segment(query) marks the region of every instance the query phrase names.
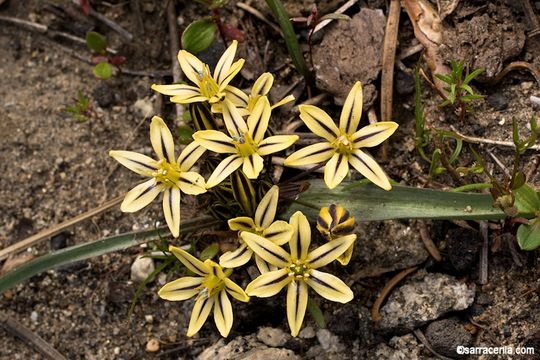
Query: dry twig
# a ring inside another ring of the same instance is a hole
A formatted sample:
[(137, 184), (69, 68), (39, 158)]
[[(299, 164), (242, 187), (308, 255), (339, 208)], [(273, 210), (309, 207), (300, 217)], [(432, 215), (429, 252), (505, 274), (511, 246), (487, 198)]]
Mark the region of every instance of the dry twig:
[(55, 360), (68, 360), (64, 356), (43, 339), (20, 323), (14, 319), (3, 313), (0, 313), (0, 326), (4, 328), (9, 333), (17, 337), (26, 344), (32, 347), (48, 359)]
[[(401, 8), (399, 0), (391, 0), (389, 9), (388, 18), (386, 26), (383, 47), (381, 81), (381, 101), (380, 105), (381, 109), (381, 121), (388, 121), (392, 119), (393, 91), (393, 82), (395, 58), (396, 52), (398, 32), (400, 13)], [(388, 155), (388, 142), (383, 142), (381, 150), (383, 159), (386, 160)]]
[(483, 285), (488, 282), (488, 251), (489, 247), (488, 228), (488, 221), (480, 221), (480, 234), (482, 238), (482, 244), (480, 256), (479, 267), (479, 278), (478, 282)]
[(284, 37), (282, 32), (280, 28), (274, 23), (267, 19), (260, 11), (245, 3), (241, 2), (236, 2), (236, 6), (249, 13), (255, 17), (262, 21), (268, 25), (282, 38)]
[(418, 269), (418, 265), (413, 267), (409, 268), (403, 270), (397, 274), (391, 279), (388, 281), (381, 291), (378, 297), (375, 301), (371, 309), (371, 316), (373, 321), (381, 321), (380, 309), (383, 303), (390, 293), (395, 286), (403, 279), (408, 275), (414, 272)]
[[(508, 141), (503, 141), (487, 139), (469, 136), (463, 134), (456, 130), (455, 126), (450, 126), (451, 130), (458, 136), (463, 140), (470, 143), (481, 144), (487, 144), (515, 148), (515, 143)], [(529, 149), (536, 150), (540, 150), (540, 145), (534, 145), (528, 148)]]
[[(127, 40), (132, 42), (133, 35), (128, 31), (114, 21), (108, 18), (102, 14), (97, 12), (93, 9), (90, 9), (89, 15), (104, 24)], [(80, 6), (80, 0), (71, 0), (75, 5)]]
[(5, 248), (0, 251), (0, 260), (4, 259), (10, 255), (21, 251), (63, 231), (68, 228), (78, 223), (93, 217), (110, 209), (121, 203), (125, 195), (122, 195), (84, 213), (67, 220), (61, 223), (41, 231), (25, 239)]
[[(182, 81), (182, 73), (177, 59), (177, 55), (179, 51), (179, 41), (177, 23), (177, 18), (175, 5), (175, 1), (169, 0), (167, 6), (167, 20), (170, 39), (170, 54), (172, 62), (172, 69), (173, 79), (174, 83), (178, 83)], [(184, 112), (184, 106), (180, 104), (175, 104), (176, 113), (177, 121), (182, 123), (182, 116)]]
[(431, 256), (438, 262), (442, 261), (442, 258), (440, 253), (437, 247), (434, 243), (429, 234), (429, 232), (426, 224), (425, 221), (417, 221), (418, 227), (419, 225), (420, 236), (426, 249)]
[[(357, 0), (349, 0), (343, 5), (337, 9), (334, 13), (342, 14), (359, 1)], [(313, 33), (315, 33), (321, 30), (329, 24), (332, 20), (333, 19), (328, 19), (320, 22), (314, 29)]]
[(415, 335), (426, 348), (434, 355), (438, 358), (442, 360), (451, 360), (453, 359), (444, 356), (435, 351), (431, 346), (431, 345), (420, 329), (416, 329), (413, 331)]

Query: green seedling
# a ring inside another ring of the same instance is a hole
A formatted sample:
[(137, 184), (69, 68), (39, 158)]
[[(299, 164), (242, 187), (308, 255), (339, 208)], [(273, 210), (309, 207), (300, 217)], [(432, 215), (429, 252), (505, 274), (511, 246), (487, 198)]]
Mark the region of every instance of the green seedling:
[(442, 107), (451, 106), (459, 112), (459, 117), (460, 121), (464, 120), (466, 112), (470, 110), (468, 104), (476, 100), (482, 99), (485, 96), (475, 93), (469, 83), (485, 71), (482, 69), (476, 69), (472, 72), (464, 71), (464, 61), (451, 60), (451, 74), (435, 74), (436, 77), (448, 85), (444, 88), (448, 93), (444, 101), (438, 106)]
[(80, 91), (78, 93), (78, 97), (74, 99), (75, 103), (65, 108), (63, 111), (72, 114), (77, 121), (84, 122), (89, 120), (97, 116), (97, 115), (90, 100)]

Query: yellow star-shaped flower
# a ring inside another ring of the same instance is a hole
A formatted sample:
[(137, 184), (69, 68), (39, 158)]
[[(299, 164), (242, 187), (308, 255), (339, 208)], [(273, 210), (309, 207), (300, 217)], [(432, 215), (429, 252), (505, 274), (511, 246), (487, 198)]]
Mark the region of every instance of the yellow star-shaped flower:
[(174, 156), (174, 142), (171, 132), (161, 118), (154, 116), (150, 126), (150, 138), (153, 148), (157, 155), (158, 161), (137, 152), (112, 150), (108, 154), (129, 169), (150, 179), (138, 185), (127, 193), (121, 205), (122, 212), (135, 212), (143, 208), (153, 201), (163, 191), (163, 210), (167, 224), (173, 236), (178, 238), (180, 226), (180, 200), (181, 192), (192, 195), (198, 195), (206, 192), (205, 182), (203, 177), (199, 174), (190, 170), (206, 149), (193, 142), (186, 146), (177, 159)]
[(382, 169), (373, 158), (361, 149), (378, 145), (388, 138), (396, 131), (398, 124), (390, 121), (380, 122), (366, 126), (357, 131), (362, 112), (363, 100), (361, 82), (356, 82), (347, 97), (342, 110), (338, 127), (327, 113), (318, 107), (310, 105), (299, 105), (301, 119), (312, 132), (326, 140), (324, 142), (313, 144), (291, 154), (283, 163), (287, 166), (299, 166), (315, 164), (326, 162), (324, 173), (324, 179), (327, 186), (332, 189), (339, 185), (349, 172), (349, 164), (364, 176), (378, 186), (386, 190), (390, 190), (391, 186), (387, 176)]
[(256, 179), (263, 168), (263, 161), (262, 157), (285, 149), (298, 140), (298, 135), (277, 135), (263, 138), (268, 127), (271, 114), (271, 107), (266, 96), (261, 96), (257, 102), (246, 123), (237, 108), (226, 98), (223, 103), (223, 119), (230, 136), (216, 130), (202, 130), (193, 134), (194, 140), (204, 148), (218, 153), (231, 154), (220, 163), (207, 181), (207, 189), (217, 185), (233, 172), (242, 166), (242, 170), (249, 179)]
[(161, 298), (172, 301), (181, 301), (196, 297), (187, 332), (187, 336), (191, 337), (199, 331), (206, 321), (212, 309), (216, 326), (223, 337), (227, 337), (233, 325), (233, 310), (228, 294), (241, 302), (248, 302), (249, 298), (241, 287), (228, 278), (233, 273), (231, 269), (223, 270), (221, 266), (209, 259), (203, 262), (180, 248), (172, 246), (168, 249), (190, 270), (198, 276), (190, 277), (183, 277), (166, 284), (159, 290), (158, 294)]
[(297, 336), (302, 325), (308, 302), (308, 291), (310, 287), (320, 295), (329, 300), (344, 303), (351, 301), (354, 295), (350, 288), (341, 280), (335, 276), (317, 269), (337, 259), (341, 255), (351, 246), (356, 239), (356, 235), (348, 235), (331, 241), (309, 252), (311, 240), (311, 230), (308, 220), (299, 210), (290, 218), (294, 233), (289, 243), (290, 253), (274, 243), (256, 234), (245, 231), (241, 233), (242, 239), (255, 253), (277, 269), (260, 275), (247, 286), (246, 292), (249, 296), (270, 297), (280, 292), (283, 288), (287, 286), (287, 317), (292, 336)]
[[(171, 96), (171, 102), (185, 104), (208, 101), (211, 104), (220, 104), (229, 92), (229, 83), (241, 69), (244, 63), (244, 59), (240, 59), (233, 63), (237, 47), (237, 42), (235, 39), (219, 60), (212, 74), (208, 65), (203, 63), (195, 56), (185, 50), (179, 51), (178, 56), (179, 63), (182, 70), (185, 75), (195, 86), (183, 84), (175, 84), (163, 85), (153, 84), (152, 89), (162, 94)], [(213, 107), (213, 112), (221, 107)]]

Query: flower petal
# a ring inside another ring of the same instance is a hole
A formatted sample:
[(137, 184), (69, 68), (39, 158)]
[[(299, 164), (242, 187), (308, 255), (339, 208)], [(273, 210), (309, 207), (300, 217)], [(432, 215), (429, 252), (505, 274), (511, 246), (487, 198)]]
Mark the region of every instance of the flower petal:
[(358, 126), (362, 113), (363, 99), (363, 95), (361, 83), (358, 80), (351, 89), (344, 103), (341, 114), (340, 118), (339, 129), (347, 133), (351, 134), (355, 132)]
[(296, 211), (291, 217), (290, 220), (290, 224), (293, 230), (293, 234), (289, 243), (291, 254), (292, 259), (304, 259), (307, 257), (311, 240), (311, 228), (306, 216), (300, 211)]
[(237, 153), (226, 158), (219, 164), (211, 175), (206, 184), (207, 189), (211, 188), (217, 185), (222, 182), (225, 178), (235, 171), (243, 164), (244, 160)]
[(196, 143), (205, 148), (212, 151), (219, 153), (236, 153), (237, 150), (233, 144), (233, 139), (221, 132), (216, 130), (202, 130), (194, 133), (193, 137)]
[(172, 187), (164, 190), (163, 201), (163, 209), (166, 221), (167, 224), (172, 234), (175, 238), (179, 236), (180, 224), (180, 189), (176, 187)]
[(260, 173), (264, 167), (264, 161), (262, 157), (257, 153), (253, 153), (252, 155), (243, 158), (243, 166), (242, 170), (246, 176), (250, 179), (257, 179)]
[(206, 265), (200, 260), (195, 257), (184, 250), (180, 248), (172, 246), (169, 246), (169, 251), (179, 259), (188, 269), (197, 274), (202, 276), (206, 276), (210, 271), (207, 265)]
[(261, 156), (265, 156), (285, 149), (289, 147), (296, 142), (300, 138), (296, 135), (277, 135), (275, 136), (271, 136), (263, 140), (259, 144), (257, 153), (258, 152)]
[(348, 161), (353, 167), (365, 177), (371, 181), (376, 185), (388, 191), (392, 188), (387, 176), (385, 173), (375, 160), (370, 156), (358, 149), (357, 148), (350, 156)]
[(245, 61), (244, 59), (239, 59), (231, 65), (228, 71), (221, 81), (218, 81), (219, 89), (220, 92), (224, 91), (224, 90), (232, 80), (240, 71), (244, 65)]
[(185, 300), (197, 295), (199, 291), (198, 287), (203, 283), (204, 279), (203, 277), (183, 277), (176, 280), (170, 282), (166, 284), (158, 291), (158, 295), (163, 299), (173, 301), (180, 301)]
[(225, 77), (230, 68), (235, 56), (237, 49), (238, 42), (234, 39), (231, 44), (222, 55), (219, 60), (216, 66), (214, 73), (214, 79), (220, 84)]
[(284, 249), (270, 241), (258, 235), (245, 231), (240, 233), (240, 236), (251, 249), (258, 255), (262, 258), (269, 263), (278, 267), (279, 268), (283, 268), (289, 265), (290, 261), (290, 256)]
[(279, 197), (279, 188), (276, 184), (269, 189), (261, 200), (257, 207), (254, 218), (255, 224), (258, 227), (266, 228), (271, 225), (274, 219), (276, 214)]
[(191, 81), (197, 85), (200, 85), (200, 81), (202, 76), (204, 65), (198, 58), (185, 50), (180, 50), (177, 57), (182, 71)]
[(249, 130), (249, 134), (257, 145), (263, 140), (266, 131), (268, 127), (269, 121), (271, 114), (271, 109), (270, 104), (266, 96), (261, 96), (257, 101), (247, 120), (247, 126)]
[(206, 96), (201, 95), (200, 89), (196, 87), (188, 85), (180, 84), (170, 84), (164, 85), (154, 84), (150, 87), (159, 93), (173, 97), (171, 100), (176, 103), (183, 103), (202, 102), (207, 100)]
[(280, 246), (281, 246), (290, 241), (291, 237), (293, 233), (293, 227), (285, 221), (279, 220), (274, 222), (268, 227), (263, 231), (262, 236), (267, 239)]
[(135, 212), (143, 208), (152, 202), (159, 194), (164, 188), (159, 184), (155, 182), (157, 181), (153, 178), (138, 185), (129, 191), (126, 195), (121, 205), (121, 211), (130, 213)]
[(285, 286), (291, 282), (292, 278), (288, 276), (289, 269), (281, 269), (279, 270), (267, 272), (257, 277), (257, 278), (247, 285), (246, 289), (246, 293), (251, 296), (264, 297), (270, 297), (275, 295), (281, 291)]
[(324, 176), (324, 180), (329, 189), (333, 189), (342, 182), (347, 175), (349, 170), (347, 155), (335, 153), (325, 166)]
[(247, 94), (242, 91), (242, 90), (230, 85), (227, 85), (226, 89), (225, 87), (226, 98), (231, 102), (237, 107), (243, 108), (247, 107), (249, 100), (249, 98)]
[(225, 284), (225, 288), (228, 293), (236, 299), (243, 302), (247, 302), (249, 301), (249, 297), (244, 291), (241, 287), (228, 278), (223, 278), (225, 279), (222, 279)]
[(354, 148), (370, 147), (377, 146), (391, 136), (397, 129), (399, 125), (394, 122), (389, 121), (387, 122), (380, 122), (369, 125), (362, 128), (356, 132), (352, 135), (352, 139)]
[(306, 280), (307, 284), (321, 296), (329, 300), (342, 303), (347, 303), (353, 299), (354, 295), (351, 289), (341, 280), (336, 276), (323, 272), (315, 270), (310, 270), (310, 276)]
[(245, 244), (241, 244), (237, 249), (233, 251), (229, 251), (220, 256), (219, 261), (220, 266), (227, 268), (234, 268), (239, 267), (247, 263), (251, 258), (254, 252)]
[[(316, 164), (329, 160), (335, 152), (334, 148), (331, 144), (327, 142), (317, 143), (303, 148), (295, 152), (285, 159), (284, 165), (289, 166), (300, 166)], [(269, 138), (265, 140), (272, 139)]]
[(193, 141), (184, 148), (180, 154), (177, 160), (177, 164), (178, 163), (182, 172), (189, 172), (194, 165), (204, 153), (207, 150), (196, 142)]
[(214, 320), (216, 325), (222, 337), (227, 337), (232, 327), (233, 323), (233, 311), (231, 303), (227, 295), (227, 291), (220, 291), (220, 293), (215, 296), (214, 309)]
[(352, 257), (354, 248), (354, 242), (345, 252), (336, 259), (341, 265), (346, 266), (350, 261)]
[(160, 160), (163, 159), (167, 160), (170, 163), (174, 163), (175, 159), (174, 152), (174, 141), (171, 133), (169, 129), (163, 120), (159, 116), (154, 116), (151, 123), (150, 128), (150, 138), (153, 148), (157, 155)]
[(206, 321), (211, 311), (215, 301), (215, 297), (213, 296), (211, 297), (200, 297), (197, 299), (193, 308), (187, 332), (187, 336), (190, 337), (194, 335), (199, 331)]
[(289, 326), (291, 330), (291, 335), (296, 337), (300, 331), (307, 307), (308, 297), (308, 285), (303, 281), (293, 281), (288, 285), (287, 296), (287, 315)]
[(236, 138), (242, 138), (244, 134), (248, 132), (248, 128), (246, 123), (242, 117), (238, 110), (233, 103), (225, 99), (223, 102), (222, 110), (224, 123), (231, 137)]
[(281, 106), (286, 104), (295, 100), (295, 98), (293, 95), (289, 95), (284, 98), (276, 103), (275, 103), (270, 107), (273, 109), (274, 109)]
[(259, 76), (259, 77), (255, 82), (251, 90), (251, 95), (252, 97), (259, 96), (264, 96), (268, 94), (273, 84), (274, 80), (274, 78), (272, 74), (268, 72), (266, 72)]
[(310, 262), (310, 267), (313, 269), (319, 268), (328, 264), (333, 261), (342, 254), (353, 244), (356, 239), (356, 234), (350, 234), (331, 241), (327, 243), (308, 253), (306, 260)]
[(326, 139), (331, 142), (335, 140), (339, 135), (339, 130), (333, 120), (326, 112), (319, 108), (315, 106), (311, 105), (299, 105), (300, 117), (309, 129), (315, 134)]
[(260, 273), (260, 274), (264, 274), (270, 272), (270, 271), (274, 271), (278, 269), (277, 267), (268, 263), (263, 259), (257, 255), (256, 254), (254, 255), (255, 259), (256, 265)]
[(124, 166), (138, 174), (149, 177), (158, 169), (158, 162), (151, 158), (145, 155), (138, 153), (130, 151), (113, 150), (108, 153), (112, 157)]
[(228, 224), (230, 229), (236, 231), (249, 231), (254, 229), (255, 225), (254, 220), (248, 217), (237, 217), (232, 219), (228, 220)]
[(195, 172), (180, 172), (180, 178), (178, 184), (181, 191), (187, 194), (192, 195), (198, 195), (207, 192), (205, 181), (203, 177), (199, 174)]

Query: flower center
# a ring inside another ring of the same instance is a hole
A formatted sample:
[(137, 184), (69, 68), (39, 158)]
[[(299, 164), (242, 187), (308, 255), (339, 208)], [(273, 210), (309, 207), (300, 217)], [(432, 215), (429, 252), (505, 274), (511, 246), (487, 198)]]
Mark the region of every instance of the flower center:
[(176, 185), (179, 181), (181, 172), (178, 164), (174, 163), (170, 164), (167, 160), (163, 159), (158, 162), (158, 169), (151, 174), (156, 180), (159, 183), (163, 184), (167, 186), (171, 186)]
[(200, 85), (199, 86), (201, 95), (209, 99), (209, 102), (215, 102), (219, 101), (220, 96), (219, 91), (219, 86), (216, 81), (211, 75), (210, 71), (207, 65), (203, 68), (203, 72), (201, 75)]
[(234, 138), (234, 142), (233, 142), (239, 154), (243, 157), (248, 157), (253, 154), (257, 152), (257, 146), (248, 133), (244, 133), (238, 137)]
[(301, 260), (296, 260), (288, 267), (289, 271), (288, 276), (293, 278), (297, 280), (304, 280), (310, 277), (309, 270), (310, 272), (310, 268), (308, 264)]
[(341, 132), (340, 136), (335, 139), (332, 144), (338, 153), (345, 155), (348, 155), (352, 153), (354, 149), (353, 146), (353, 142), (350, 135), (346, 133)]
[(198, 296), (207, 298), (212, 296), (224, 289), (225, 285), (222, 279), (214, 275), (210, 275), (205, 278), (205, 280), (199, 287), (199, 292)]

